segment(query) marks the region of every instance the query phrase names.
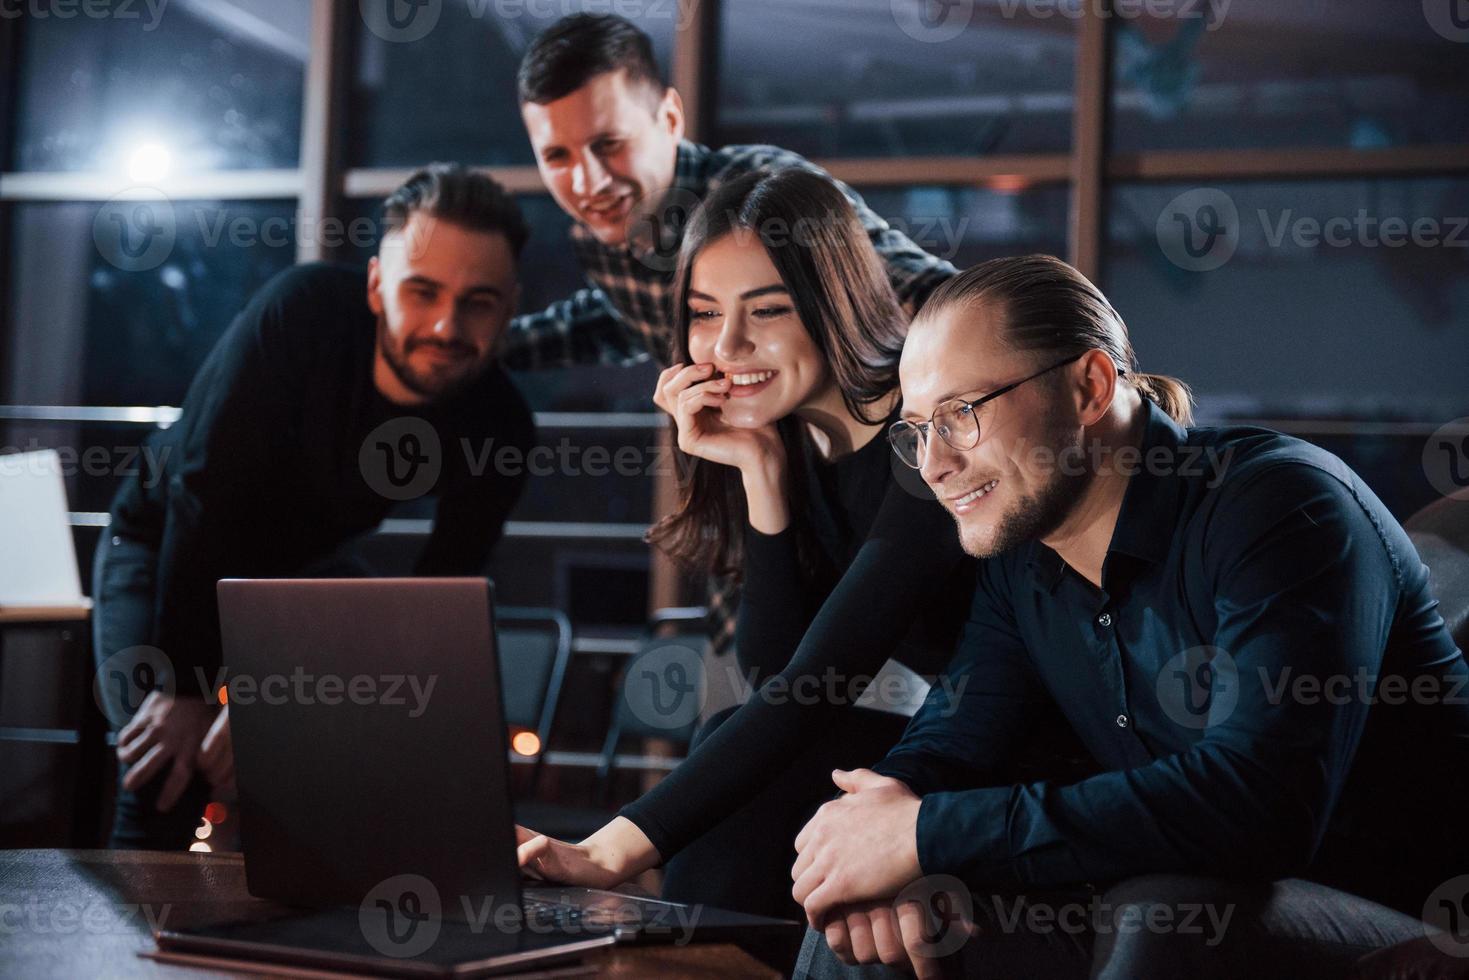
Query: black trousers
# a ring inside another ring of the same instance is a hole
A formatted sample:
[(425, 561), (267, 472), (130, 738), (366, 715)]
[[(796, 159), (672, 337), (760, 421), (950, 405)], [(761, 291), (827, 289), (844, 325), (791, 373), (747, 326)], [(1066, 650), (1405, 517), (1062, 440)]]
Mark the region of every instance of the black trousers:
[[(900, 716), (858, 707), (847, 707), (833, 714), (833, 721), (755, 796), (666, 862), (663, 896), (666, 900), (709, 905), (756, 914), (799, 919), (805, 915), (792, 898), (790, 870), (796, 859), (794, 839), (816, 809), (839, 793), (831, 779), (831, 770), (868, 767), (880, 761), (900, 737), (909, 719)], [(696, 734), (691, 751), (738, 708), (733, 706), (712, 716)]]

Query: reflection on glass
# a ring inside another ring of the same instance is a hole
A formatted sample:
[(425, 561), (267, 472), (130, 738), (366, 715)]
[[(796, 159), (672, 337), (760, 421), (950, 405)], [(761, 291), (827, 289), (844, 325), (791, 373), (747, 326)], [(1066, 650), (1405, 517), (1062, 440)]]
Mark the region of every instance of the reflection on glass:
[(401, 16), (391, 22), (354, 18), (356, 36), (347, 157), (352, 167), (411, 166), (434, 160), (454, 160), (477, 165), (526, 165), (535, 163), (518, 110), (515, 79), (521, 55), (539, 32), (564, 15), (585, 11), (622, 14), (648, 33), (666, 77), (674, 35), (687, 16), (688, 0), (471, 0), (444, 0), (430, 4), (400, 5)]
[(1176, 375), (1196, 386), (1204, 413), (1445, 421), (1469, 411), (1469, 180), (1421, 178), (1293, 182), (1222, 182), (1206, 187), (1181, 183), (1119, 186), (1110, 194), (1105, 289), (1130, 328), (1143, 370)]
[(872, 188), (860, 190), (869, 207), (931, 254), (950, 261), (961, 269), (993, 257), (1041, 252), (1065, 257), (1068, 201), (1066, 187), (1042, 187), (1007, 191), (951, 186), (910, 186), (901, 188)]
[(177, 0), (166, 4), (79, 4), (71, 17), (29, 16), (21, 23), (13, 166), (22, 171), (96, 171), (150, 183), (170, 174), (226, 169), (289, 168), (298, 165), (304, 68), (308, 53), (309, 5), (299, 0)]
[(93, 203), (14, 204), (8, 231), (10, 299), (4, 312), (6, 324), (1, 397), (8, 404), (65, 405), (177, 405), (204, 356), (254, 292), (272, 275), (293, 264), (296, 252), (293, 206), (287, 202), (149, 202), (124, 209)]
[[(1175, 17), (1118, 17), (1113, 24), (1112, 148), (1116, 150), (1312, 146), (1366, 148), (1469, 140), (1469, 24), (1457, 29), (1448, 17), (1458, 0), (1433, 5), (1376, 0), (1339, 0), (1302, 4), (1263, 0), (1234, 0), (1227, 4), (1164, 4), (1188, 15)], [(1428, 16), (1437, 9), (1444, 15), (1440, 24)]]
[(1077, 21), (1050, 10), (1051, 16), (1035, 16), (1026, 3), (933, 3), (929, 0), (725, 0), (721, 38), (717, 141), (723, 143), (773, 143), (810, 156), (893, 156), (1067, 151), (1070, 145)]

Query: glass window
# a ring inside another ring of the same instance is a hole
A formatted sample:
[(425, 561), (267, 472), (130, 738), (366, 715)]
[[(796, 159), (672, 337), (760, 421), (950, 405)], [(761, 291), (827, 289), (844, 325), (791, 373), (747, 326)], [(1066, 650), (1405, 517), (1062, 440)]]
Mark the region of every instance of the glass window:
[(562, 16), (583, 11), (624, 15), (648, 33), (666, 78), (674, 33), (687, 13), (687, 0), (437, 0), (429, 4), (399, 5), (410, 12), (397, 20), (355, 18), (357, 38), (352, 86), (347, 159), (353, 167), (413, 166), (432, 160), (450, 160), (483, 165), (529, 165), (535, 163), (518, 110), (515, 80), (520, 58), (536, 35)]
[(178, 405), (196, 369), (233, 318), (266, 279), (295, 263), (294, 205), (288, 202), (152, 202), (12, 204), (7, 241), (11, 247), (5, 272), (10, 285), (0, 394), (7, 404), (58, 405)]
[(1112, 149), (1116, 150), (1312, 146), (1367, 148), (1469, 140), (1469, 24), (1452, 20), (1459, 0), (1423, 4), (1376, 0), (1334, 0), (1330, 3), (1294, 4), (1268, 0), (1233, 0), (1229, 3), (1168, 4), (1188, 17), (1119, 17), (1113, 21)]
[(984, 260), (1000, 256), (1043, 252), (1063, 257), (1066, 253), (1068, 190), (1063, 186), (1020, 189), (1009, 191), (953, 186), (910, 186), (899, 188), (873, 188), (860, 191), (868, 205), (922, 248), (962, 269)]
[(1077, 21), (1049, 9), (1050, 16), (1037, 16), (1027, 4), (932, 3), (928, 0), (725, 0), (720, 52), (717, 141), (721, 143), (773, 143), (810, 156), (870, 157), (1067, 151), (1070, 145)]
[(1194, 386), (1206, 415), (1241, 414), (1259, 417), (1330, 417), (1448, 421), (1469, 411), (1469, 179), (1386, 178), (1297, 182), (1224, 182), (1208, 187), (1179, 183), (1119, 186), (1110, 192), (1105, 289), (1129, 325), (1142, 370), (1179, 376)]
[(13, 167), (25, 171), (93, 171), (128, 174), (141, 183), (154, 183), (168, 174), (230, 169), (291, 168), (298, 166), (304, 69), (308, 50), (310, 4), (296, 0), (219, 0), (207, 3), (103, 3), (64, 5), (28, 5), (31, 14), (21, 21)]

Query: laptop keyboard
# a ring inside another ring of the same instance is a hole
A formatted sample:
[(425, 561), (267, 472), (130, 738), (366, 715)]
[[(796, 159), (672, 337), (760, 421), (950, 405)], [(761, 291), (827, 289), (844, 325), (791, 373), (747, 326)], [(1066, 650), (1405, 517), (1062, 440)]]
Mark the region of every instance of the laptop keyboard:
[(544, 927), (572, 930), (579, 928), (608, 928), (607, 924), (583, 919), (583, 908), (573, 905), (546, 901), (527, 897), (522, 897), (522, 906), (528, 922)]

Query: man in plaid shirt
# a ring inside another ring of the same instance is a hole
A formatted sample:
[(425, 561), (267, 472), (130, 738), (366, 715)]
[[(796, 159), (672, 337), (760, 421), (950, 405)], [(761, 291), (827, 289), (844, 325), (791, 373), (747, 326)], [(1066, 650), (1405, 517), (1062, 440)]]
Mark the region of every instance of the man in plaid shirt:
[[(665, 368), (670, 362), (674, 318), (671, 306), (674, 268), (684, 222), (697, 203), (724, 182), (758, 169), (819, 168), (795, 153), (762, 144), (713, 149), (684, 139), (684, 113), (679, 93), (662, 81), (647, 34), (618, 16), (580, 14), (561, 19), (536, 38), (521, 62), (518, 81), (521, 109), (542, 178), (558, 204), (577, 221), (569, 234), (590, 286), (540, 312), (517, 317), (510, 326), (503, 362), (518, 370), (598, 363), (631, 365), (651, 358)], [(957, 272), (950, 263), (927, 253), (869, 209), (857, 193), (838, 181), (887, 267), (893, 287), (910, 316), (934, 288)], [(716, 583), (710, 597), (710, 632), (715, 653), (724, 653), (732, 645), (737, 589)]]

